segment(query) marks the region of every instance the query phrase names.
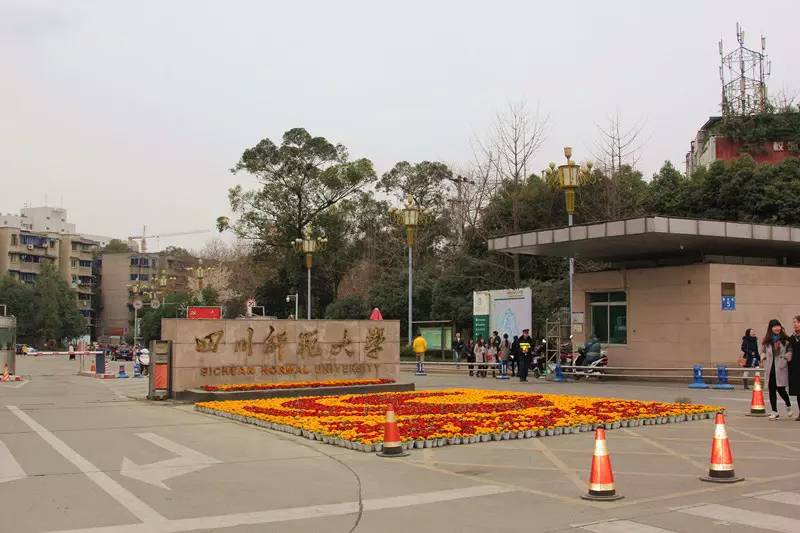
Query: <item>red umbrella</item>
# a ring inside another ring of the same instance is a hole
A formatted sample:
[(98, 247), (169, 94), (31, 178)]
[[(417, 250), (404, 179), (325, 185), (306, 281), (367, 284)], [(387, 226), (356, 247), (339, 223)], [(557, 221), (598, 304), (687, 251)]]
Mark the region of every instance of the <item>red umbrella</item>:
[(384, 320), (380, 311), (377, 307), (373, 309), (369, 318), (369, 320)]

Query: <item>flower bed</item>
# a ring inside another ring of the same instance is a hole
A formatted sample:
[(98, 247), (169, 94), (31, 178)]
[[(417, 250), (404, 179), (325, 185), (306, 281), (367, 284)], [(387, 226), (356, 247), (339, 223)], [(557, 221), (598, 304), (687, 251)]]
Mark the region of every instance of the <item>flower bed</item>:
[(342, 380), (316, 381), (284, 382), (274, 383), (238, 384), (208, 385), (201, 386), (203, 390), (211, 392), (255, 391), (260, 390), (290, 389), (301, 388), (313, 388), (354, 386), (371, 385), (394, 383), (393, 379), (382, 379)]
[(676, 422), (709, 417), (722, 408), (708, 405), (678, 404), (629, 400), (469, 389), (448, 389), (430, 391), (231, 401), (196, 403), (197, 410), (362, 451), (380, 450), (383, 437), (385, 411), (390, 404), (395, 410), (404, 447), (427, 447), (574, 433), (591, 430), (600, 426), (610, 429)]

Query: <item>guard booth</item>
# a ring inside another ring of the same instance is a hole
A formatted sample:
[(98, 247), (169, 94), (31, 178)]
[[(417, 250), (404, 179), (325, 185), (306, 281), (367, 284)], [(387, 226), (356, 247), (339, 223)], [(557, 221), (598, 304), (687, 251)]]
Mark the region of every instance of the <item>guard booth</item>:
[(770, 319), (777, 318), (790, 331), (793, 317), (800, 314), (800, 228), (715, 220), (705, 220), (652, 216), (533, 231), (490, 239), (488, 249), (499, 253), (575, 258), (579, 267), (574, 277), (572, 313), (566, 315), (567, 333), (571, 332), (576, 346), (595, 335), (607, 351), (611, 366), (688, 367), (695, 365), (735, 364), (740, 355), (741, 339), (746, 329), (755, 328), (758, 336), (763, 335)]
[[(0, 316), (0, 375), (7, 364), (11, 374), (15, 374), (16, 334), (16, 318), (13, 316)], [(3, 307), (3, 313), (5, 313), (5, 307)]]

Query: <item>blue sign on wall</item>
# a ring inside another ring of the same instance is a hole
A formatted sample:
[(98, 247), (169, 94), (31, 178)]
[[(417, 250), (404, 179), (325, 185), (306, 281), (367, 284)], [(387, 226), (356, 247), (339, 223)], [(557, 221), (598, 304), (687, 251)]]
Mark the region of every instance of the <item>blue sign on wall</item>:
[(721, 296), (721, 307), (722, 311), (732, 311), (736, 310), (736, 300), (735, 296)]

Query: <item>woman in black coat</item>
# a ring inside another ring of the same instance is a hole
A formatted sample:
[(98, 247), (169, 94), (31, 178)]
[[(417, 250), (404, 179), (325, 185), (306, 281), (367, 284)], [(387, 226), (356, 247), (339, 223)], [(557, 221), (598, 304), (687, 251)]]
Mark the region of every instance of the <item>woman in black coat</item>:
[[(800, 406), (800, 315), (794, 317), (793, 322), (793, 327), (794, 331), (790, 339), (790, 344), (794, 353), (799, 355), (793, 358), (789, 363), (789, 394), (795, 396)], [(800, 421), (800, 412), (795, 420)]]
[[(745, 361), (744, 368), (758, 368), (760, 361), (758, 339), (754, 334), (752, 329), (747, 329), (742, 339), (741, 349), (743, 357)], [(748, 373), (746, 370), (743, 374), (743, 387), (746, 391), (748, 388)]]

